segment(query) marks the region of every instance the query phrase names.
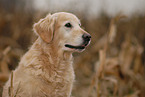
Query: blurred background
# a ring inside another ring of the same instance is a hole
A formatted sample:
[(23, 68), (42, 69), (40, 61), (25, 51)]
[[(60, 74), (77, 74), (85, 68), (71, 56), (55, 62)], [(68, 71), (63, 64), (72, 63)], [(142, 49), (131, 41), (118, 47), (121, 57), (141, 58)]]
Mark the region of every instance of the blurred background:
[(74, 64), (76, 79), (72, 93), (72, 97), (145, 97), (145, 0), (60, 0), (0, 0), (0, 97), (2, 92), (2, 88), (11, 72), (13, 70), (17, 67), (19, 61), (22, 56), (34, 42), (37, 38), (32, 29), (34, 23), (40, 19), (45, 17), (49, 13), (53, 13), (61, 11), (69, 12), (75, 14), (81, 21), (83, 28), (92, 35), (92, 40), (90, 46), (82, 53), (75, 53)]

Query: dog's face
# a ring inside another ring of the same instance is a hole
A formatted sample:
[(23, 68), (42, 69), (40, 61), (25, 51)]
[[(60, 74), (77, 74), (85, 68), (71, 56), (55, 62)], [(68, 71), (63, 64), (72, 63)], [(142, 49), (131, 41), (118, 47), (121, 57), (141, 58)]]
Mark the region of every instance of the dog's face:
[(74, 15), (69, 13), (61, 12), (59, 13), (54, 13), (56, 14), (46, 16), (45, 18), (40, 20), (39, 22), (34, 25), (34, 29), (38, 34), (44, 41), (44, 42), (51, 43), (56, 43), (57, 47), (65, 51), (79, 51), (79, 52), (84, 50), (86, 46), (88, 46), (90, 42), (90, 38), (91, 38), (90, 34), (89, 34), (80, 27), (81, 25), (79, 19)]

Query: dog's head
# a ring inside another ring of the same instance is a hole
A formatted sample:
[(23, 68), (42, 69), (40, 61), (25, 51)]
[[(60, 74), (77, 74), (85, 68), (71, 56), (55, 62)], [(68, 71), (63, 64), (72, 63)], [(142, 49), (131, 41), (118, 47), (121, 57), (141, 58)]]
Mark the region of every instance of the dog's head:
[(79, 19), (74, 15), (70, 13), (61, 12), (57, 13), (56, 13), (52, 15), (48, 14), (45, 18), (40, 20), (39, 22), (34, 24), (34, 31), (40, 36), (43, 41), (49, 44), (53, 43), (57, 45), (57, 47), (65, 51), (82, 51), (86, 48), (85, 47), (89, 45), (91, 37), (90, 34), (89, 34), (80, 27), (81, 25)]

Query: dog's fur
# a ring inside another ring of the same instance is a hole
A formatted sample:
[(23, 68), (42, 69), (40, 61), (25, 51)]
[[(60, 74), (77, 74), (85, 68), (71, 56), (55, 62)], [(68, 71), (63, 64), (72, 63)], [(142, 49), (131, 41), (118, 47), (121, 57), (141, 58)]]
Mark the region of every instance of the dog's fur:
[[(15, 95), (16, 93), (16, 97), (70, 97), (74, 79), (75, 77), (73, 68), (72, 63), (73, 60), (72, 53), (77, 51), (79, 52), (84, 50), (85, 49), (82, 50), (70, 48), (65, 47), (65, 44), (77, 45), (77, 46), (82, 44), (83, 42), (82, 35), (85, 33), (89, 34), (79, 26), (80, 23), (77, 17), (70, 13), (60, 12), (52, 15), (48, 14), (45, 18), (40, 20), (39, 22), (34, 24), (34, 31), (38, 36), (38, 38), (34, 43), (29, 50), (22, 58), (19, 64), (19, 65), (13, 73), (13, 91), (10, 91)], [(9, 78), (9, 79), (5, 86), (4, 85), (3, 93), (3, 97), (9, 97), (9, 90), (11, 78)], [(67, 22), (72, 22), (70, 23), (74, 26), (72, 28), (68, 28), (64, 26)]]

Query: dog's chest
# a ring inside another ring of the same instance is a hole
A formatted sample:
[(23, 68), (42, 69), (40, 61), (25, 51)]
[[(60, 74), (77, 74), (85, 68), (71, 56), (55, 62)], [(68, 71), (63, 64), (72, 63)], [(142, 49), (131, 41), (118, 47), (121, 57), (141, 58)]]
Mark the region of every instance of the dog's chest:
[[(46, 94), (51, 94), (51, 97), (69, 97), (69, 96), (71, 92), (74, 80), (75, 77), (73, 68), (72, 64), (68, 64), (68, 63), (63, 62), (61, 63), (59, 69), (58, 66), (56, 70), (55, 68), (52, 72), (51, 70), (51, 74), (47, 75), (45, 75), (45, 79), (41, 80), (41, 84), (42, 84), (40, 88), (41, 88), (41, 92), (42, 91)], [(58, 96), (59, 95), (61, 96)]]

